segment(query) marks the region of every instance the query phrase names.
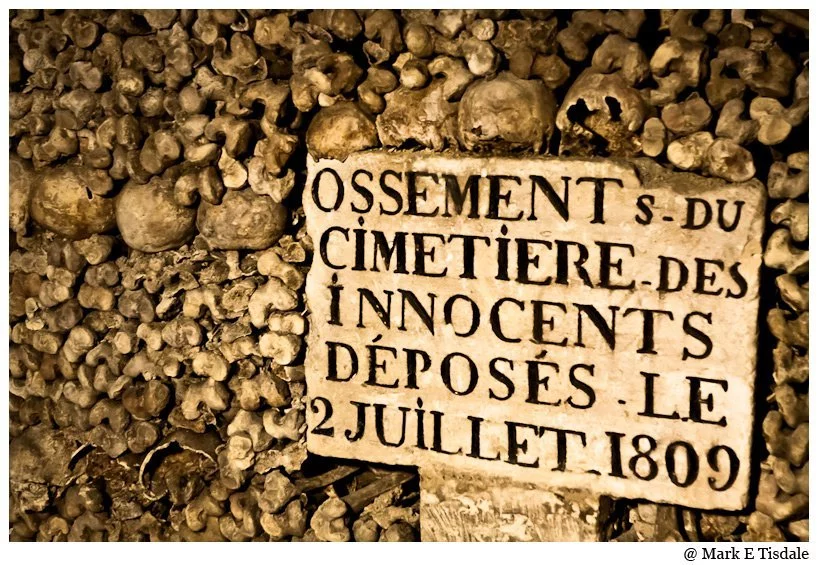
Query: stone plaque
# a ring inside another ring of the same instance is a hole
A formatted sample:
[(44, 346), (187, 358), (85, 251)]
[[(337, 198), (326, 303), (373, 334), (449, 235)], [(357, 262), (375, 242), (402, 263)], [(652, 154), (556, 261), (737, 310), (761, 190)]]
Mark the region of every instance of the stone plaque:
[(758, 181), (736, 184), (666, 170), (647, 161), (479, 157), (450, 154), (375, 151), (353, 154), (344, 161), (310, 159), (303, 203), (315, 252), (306, 287), (311, 316), (306, 367), (308, 391), (308, 447), (314, 454), (418, 466), (445, 465), (468, 472), (500, 474), (543, 486), (587, 489), (594, 493), (705, 508), (738, 509), (746, 506), (749, 481), (764, 190)]

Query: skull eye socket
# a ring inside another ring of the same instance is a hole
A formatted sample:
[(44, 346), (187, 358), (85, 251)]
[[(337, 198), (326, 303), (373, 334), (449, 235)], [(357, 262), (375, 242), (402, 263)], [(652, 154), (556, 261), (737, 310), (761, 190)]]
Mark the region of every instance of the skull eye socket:
[(614, 98), (610, 96), (606, 96), (605, 101), (608, 107), (609, 111), (612, 121), (620, 121), (622, 111), (620, 103)]
[(580, 99), (569, 108), (566, 113), (569, 120), (574, 123), (580, 124), (584, 123), (585, 120), (591, 113), (583, 99)]
[(731, 67), (725, 67), (721, 73), (722, 78), (731, 79), (741, 79), (739, 72), (735, 69)]

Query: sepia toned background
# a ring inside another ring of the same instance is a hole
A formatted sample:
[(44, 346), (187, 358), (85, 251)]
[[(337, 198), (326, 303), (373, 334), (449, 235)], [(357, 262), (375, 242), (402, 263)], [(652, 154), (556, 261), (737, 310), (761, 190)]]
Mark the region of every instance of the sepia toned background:
[[(808, 539), (808, 28), (806, 11), (778, 10), (222, 10), (11, 10), (9, 25), (10, 231), (10, 539), (17, 540), (407, 541), (420, 539), (420, 516), (436, 516), (437, 538), (465, 539), (474, 528), (474, 510), (434, 504), (474, 486), (501, 500), (522, 488), (477, 478), (442, 478), (422, 509), (417, 470), (317, 457), (306, 453), (304, 345), (310, 322), (303, 286), (313, 253), (302, 206), (307, 157), (343, 159), (351, 152), (374, 148), (458, 150), (468, 154), (647, 157), (666, 167), (736, 183), (758, 179), (768, 190), (761, 288), (755, 416), (750, 505), (741, 512), (707, 512), (637, 500), (594, 500), (580, 503), (581, 511), (601, 516), (590, 535), (595, 539), (779, 541)], [(525, 516), (533, 526), (479, 534), (484, 539), (542, 539), (537, 531), (560, 511), (543, 492), (540, 512)]]

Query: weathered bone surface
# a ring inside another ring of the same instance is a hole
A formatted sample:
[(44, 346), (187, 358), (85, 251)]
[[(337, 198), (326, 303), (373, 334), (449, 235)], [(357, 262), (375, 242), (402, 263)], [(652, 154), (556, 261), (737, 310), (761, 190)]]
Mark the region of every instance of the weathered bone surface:
[(117, 225), (126, 244), (131, 247), (140, 251), (151, 252), (163, 251), (177, 248), (191, 239), (194, 233), (195, 209), (186, 207), (178, 203), (170, 183), (155, 177), (147, 184), (140, 184), (130, 181), (122, 190), (117, 198), (116, 207)]
[(199, 207), (196, 223), (201, 234), (215, 249), (265, 249), (275, 243), (284, 231), (287, 212), (285, 208), (266, 195), (258, 195), (248, 189), (237, 191), (229, 191), (223, 198), (221, 203), (216, 205), (204, 201)]
[(70, 239), (83, 239), (95, 234), (112, 230), (116, 224), (114, 216), (114, 198), (100, 196), (88, 188), (89, 184), (111, 182), (106, 176), (99, 177), (96, 172), (85, 168), (73, 166), (63, 166), (35, 174), (34, 186), (31, 192), (31, 218), (45, 228)]
[(553, 130), (556, 110), (553, 94), (538, 82), (520, 80), (510, 73), (503, 73), (496, 78), (474, 82), (466, 89), (459, 106), (458, 121), (459, 135), (465, 149), (470, 150), (479, 149), (483, 146), (512, 149), (531, 146), (537, 153), (548, 141)]

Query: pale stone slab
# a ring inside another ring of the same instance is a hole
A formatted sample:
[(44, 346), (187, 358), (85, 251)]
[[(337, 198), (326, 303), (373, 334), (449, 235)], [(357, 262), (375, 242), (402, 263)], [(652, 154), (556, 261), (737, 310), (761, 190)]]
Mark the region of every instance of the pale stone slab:
[(613, 504), (610, 498), (595, 496), (584, 490), (565, 490), (553, 491), (531, 483), (524, 483), (493, 475), (461, 472), (442, 467), (422, 467), (420, 471), (420, 525), (422, 541), (458, 542), (497, 541), (503, 542), (520, 541), (604, 541), (604, 534)]
[(734, 185), (690, 174), (670, 173), (649, 161), (495, 158), (432, 153), (375, 151), (352, 154), (345, 162), (310, 159), (303, 203), (315, 252), (306, 287), (310, 318), (306, 371), (309, 397), (308, 448), (318, 454), (417, 466), (446, 465), (463, 471), (492, 473), (554, 488), (587, 489), (594, 493), (705, 508), (737, 509), (746, 506), (749, 481), (764, 190), (758, 181)]

